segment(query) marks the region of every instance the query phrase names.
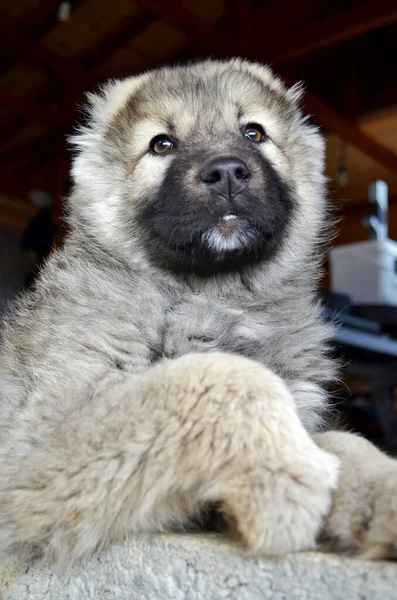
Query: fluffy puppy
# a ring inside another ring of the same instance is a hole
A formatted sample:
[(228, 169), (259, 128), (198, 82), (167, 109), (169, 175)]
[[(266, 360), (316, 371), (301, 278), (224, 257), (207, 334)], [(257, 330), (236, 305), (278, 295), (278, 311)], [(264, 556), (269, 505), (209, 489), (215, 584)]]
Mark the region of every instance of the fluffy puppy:
[[(298, 105), (300, 89), (287, 89), (266, 67), (236, 59), (224, 62), (210, 61), (177, 68), (165, 68), (122, 81), (111, 82), (90, 99), (87, 124), (73, 140), (77, 150), (72, 169), (74, 188), (68, 203), (68, 234), (63, 248), (52, 255), (31, 292), (19, 301), (3, 330), (0, 357), (0, 550), (8, 552), (26, 545), (41, 549), (44, 554), (71, 562), (130, 532), (157, 531), (184, 524), (210, 504), (218, 503), (246, 546), (257, 553), (277, 554), (313, 548), (323, 527), (337, 539), (340, 530), (330, 516), (340, 460), (318, 432), (326, 409), (325, 384), (334, 377), (334, 367), (327, 355), (328, 327), (322, 322), (315, 289), (326, 211), (324, 188), (324, 143), (318, 131), (305, 120)], [(377, 548), (390, 549), (390, 540), (376, 538)], [(341, 455), (343, 469), (350, 470), (349, 451)], [(349, 494), (349, 477), (343, 479), (342, 495)], [(351, 445), (362, 442), (350, 435)]]

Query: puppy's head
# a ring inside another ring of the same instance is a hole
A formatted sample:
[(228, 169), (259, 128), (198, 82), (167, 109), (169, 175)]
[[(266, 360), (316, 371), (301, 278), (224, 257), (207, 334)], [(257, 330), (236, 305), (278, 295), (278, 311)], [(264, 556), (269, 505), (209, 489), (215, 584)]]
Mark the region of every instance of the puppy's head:
[(227, 62), (210, 61), (177, 68), (164, 68), (120, 82), (112, 82), (98, 95), (91, 96), (90, 121), (73, 140), (80, 150), (74, 162), (75, 193), (72, 198), (72, 222), (128, 260), (144, 255), (151, 261), (167, 269), (182, 270), (203, 274), (240, 269), (256, 263), (269, 264), (289, 257), (290, 263), (302, 260), (315, 241), (321, 228), (323, 209), (323, 143), (317, 131), (306, 123), (297, 105), (299, 89), (287, 90), (266, 67), (235, 59)]

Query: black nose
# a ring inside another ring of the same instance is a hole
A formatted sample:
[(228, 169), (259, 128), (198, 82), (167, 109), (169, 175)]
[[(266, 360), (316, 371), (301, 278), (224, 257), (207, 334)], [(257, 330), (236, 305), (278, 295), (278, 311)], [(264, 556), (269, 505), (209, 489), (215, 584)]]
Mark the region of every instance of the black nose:
[(217, 157), (206, 162), (201, 173), (201, 180), (207, 184), (211, 188), (215, 190), (218, 194), (231, 199), (245, 189), (248, 185), (251, 174), (245, 162), (239, 158), (233, 157)]

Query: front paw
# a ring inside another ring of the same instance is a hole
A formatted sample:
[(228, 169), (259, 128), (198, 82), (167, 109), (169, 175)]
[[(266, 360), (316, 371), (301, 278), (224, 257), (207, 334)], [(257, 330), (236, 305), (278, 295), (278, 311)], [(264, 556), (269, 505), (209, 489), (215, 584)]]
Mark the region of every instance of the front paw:
[(292, 552), (316, 549), (318, 536), (331, 509), (332, 497), (337, 485), (339, 465), (339, 459), (313, 445), (296, 451), (283, 464), (273, 469), (271, 463), (261, 465), (251, 473), (247, 472), (235, 482), (229, 480), (223, 502), (226, 514), (229, 518), (234, 536), (239, 538), (247, 550), (256, 554), (271, 555), (281, 555)]
[(393, 467), (385, 471), (372, 482), (372, 502), (369, 503), (369, 508), (366, 515), (367, 520), (364, 519), (356, 528), (355, 535), (359, 542), (364, 557), (369, 558), (397, 558), (397, 462)]
[[(317, 537), (331, 508), (332, 495), (337, 485), (339, 460), (316, 445), (302, 425), (292, 396), (282, 380), (272, 372), (255, 362), (238, 356), (219, 353), (185, 355), (153, 370), (156, 382), (161, 381), (163, 406), (168, 409), (173, 402), (173, 412), (182, 424), (176, 429), (183, 437), (182, 452), (177, 461), (178, 472), (186, 473), (199, 483), (196, 497), (206, 502), (220, 502), (235, 532), (246, 548), (256, 553), (274, 555), (315, 548)], [(153, 410), (157, 410), (161, 401), (156, 384), (149, 398)]]
[(366, 440), (348, 433), (331, 432), (323, 435), (322, 446), (338, 455), (341, 460), (341, 469), (339, 485), (334, 497), (333, 506), (324, 531), (330, 549), (349, 552), (370, 559), (397, 558), (397, 462), (381, 452)]

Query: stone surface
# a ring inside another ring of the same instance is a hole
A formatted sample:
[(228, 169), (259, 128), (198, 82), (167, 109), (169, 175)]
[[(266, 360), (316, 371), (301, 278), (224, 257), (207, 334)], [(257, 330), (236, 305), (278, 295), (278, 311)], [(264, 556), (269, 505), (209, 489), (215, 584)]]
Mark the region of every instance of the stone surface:
[(32, 563), (23, 558), (8, 560), (0, 566), (0, 600), (109, 600), (113, 598), (123, 600), (215, 600), (227, 598), (233, 600), (397, 600), (397, 563), (387, 562), (369, 562), (318, 553), (297, 554), (274, 560), (251, 558), (223, 540), (203, 535), (159, 535), (155, 536), (136, 536), (124, 545), (115, 546), (84, 565), (63, 573)]

